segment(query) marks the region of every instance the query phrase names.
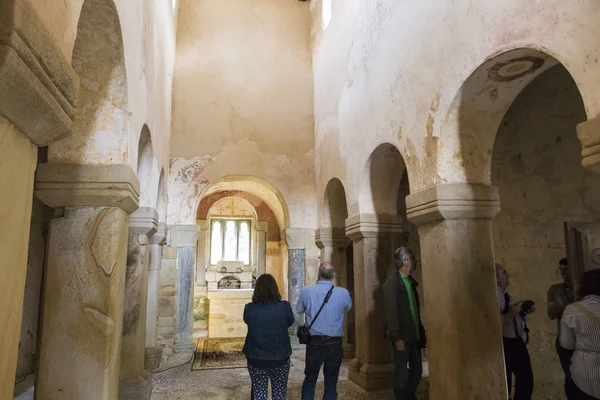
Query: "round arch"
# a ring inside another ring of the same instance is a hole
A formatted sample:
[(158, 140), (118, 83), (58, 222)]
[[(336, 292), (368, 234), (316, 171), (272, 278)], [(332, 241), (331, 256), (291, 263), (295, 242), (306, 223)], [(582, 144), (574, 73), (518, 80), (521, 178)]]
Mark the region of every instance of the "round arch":
[(321, 220), (321, 227), (326, 227), (343, 228), (345, 225), (345, 221), (348, 217), (347, 199), (345, 190), (342, 182), (337, 178), (332, 178), (327, 185), (323, 197)]
[(123, 41), (119, 16), (113, 0), (85, 0), (81, 9), (77, 27), (77, 34), (72, 55), (72, 65), (80, 80), (80, 85), (71, 136), (50, 145), (48, 155), (49, 161), (80, 163), (115, 164), (127, 164), (128, 142), (127, 83)]
[(530, 83), (547, 70), (561, 63), (552, 55), (547, 52), (532, 48), (521, 47), (505, 51), (499, 54), (489, 57), (473, 71), (463, 83), (453, 100), (441, 126), (440, 139), (441, 144), (438, 149), (437, 183), (454, 182), (490, 185), (491, 181), (492, 150), (499, 126), (509, 108), (519, 93)]
[(258, 197), (262, 198), (273, 212), (281, 231), (290, 226), (289, 213), (287, 204), (282, 194), (275, 187), (265, 180), (256, 177), (244, 175), (229, 175), (222, 178), (213, 184), (207, 187), (198, 195), (194, 205), (194, 210), (193, 215), (196, 216), (199, 203), (201, 199), (211, 194), (222, 191), (233, 190), (247, 192)]
[(383, 143), (376, 147), (369, 157), (364, 167), (360, 178), (358, 200), (359, 212), (362, 214), (378, 214), (395, 215), (397, 212), (398, 191), (401, 181), (406, 169), (406, 164), (400, 152), (394, 145), (387, 143)]

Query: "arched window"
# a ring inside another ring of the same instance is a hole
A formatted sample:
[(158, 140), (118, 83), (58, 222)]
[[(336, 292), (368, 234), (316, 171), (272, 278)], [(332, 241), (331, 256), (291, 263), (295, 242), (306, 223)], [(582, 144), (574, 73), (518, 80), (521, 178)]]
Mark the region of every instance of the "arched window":
[(239, 219), (213, 219), (211, 222), (211, 244), (210, 265), (216, 265), (220, 261), (241, 261), (246, 265), (250, 265), (250, 236), (251, 221)]

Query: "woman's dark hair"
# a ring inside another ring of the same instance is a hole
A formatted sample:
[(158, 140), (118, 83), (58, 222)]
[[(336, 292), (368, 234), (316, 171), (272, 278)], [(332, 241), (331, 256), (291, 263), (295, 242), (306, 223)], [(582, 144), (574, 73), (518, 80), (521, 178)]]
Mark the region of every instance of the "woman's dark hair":
[(600, 269), (594, 269), (584, 272), (580, 281), (580, 285), (579, 294), (581, 299), (589, 295), (595, 295), (600, 296)]
[(252, 299), (252, 303), (273, 303), (281, 301), (281, 296), (276, 282), (273, 276), (269, 274), (263, 274), (256, 279), (255, 287)]

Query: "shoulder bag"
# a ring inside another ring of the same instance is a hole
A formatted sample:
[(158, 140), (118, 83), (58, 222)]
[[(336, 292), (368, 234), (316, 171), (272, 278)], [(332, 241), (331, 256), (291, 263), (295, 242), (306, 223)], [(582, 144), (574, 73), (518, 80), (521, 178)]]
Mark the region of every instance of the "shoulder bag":
[(320, 308), (309, 326), (305, 324), (298, 327), (297, 331), (297, 335), (300, 344), (307, 344), (309, 340), (310, 336), (310, 330), (317, 318), (321, 312), (324, 306), (329, 300), (331, 295), (334, 288), (333, 284), (331, 288), (328, 292)]

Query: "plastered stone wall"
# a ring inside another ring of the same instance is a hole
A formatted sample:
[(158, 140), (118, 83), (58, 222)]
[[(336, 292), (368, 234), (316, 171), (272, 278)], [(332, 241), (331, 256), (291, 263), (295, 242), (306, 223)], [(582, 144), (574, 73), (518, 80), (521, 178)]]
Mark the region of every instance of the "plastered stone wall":
[(347, 192), (349, 216), (357, 213), (360, 174), (370, 153), (381, 143), (388, 142), (398, 147), (406, 162), (412, 191), (417, 191), (436, 183), (467, 180), (462, 162), (463, 154), (444, 150), (455, 132), (444, 138), (441, 129), (452, 103), (466, 78), (488, 58), (512, 48), (531, 47), (544, 50), (555, 56), (572, 74), (584, 97), (585, 109), (590, 118), (599, 114), (600, 82), (593, 76), (598, 64), (598, 44), (591, 27), (600, 23), (594, 1), (580, 1), (568, 4), (555, 0), (543, 3), (511, 1), (500, 2), (461, 0), (453, 2), (384, 0), (368, 2), (332, 0), (332, 18), (326, 29), (322, 29), (320, 0), (311, 1), (315, 99), (315, 137), (317, 189), (321, 195), (328, 181), (334, 176), (341, 180)]
[(309, 7), (307, 3), (270, 0), (182, 0), (179, 4), (177, 55), (174, 84), (170, 185), (169, 223), (193, 223), (194, 211), (204, 190), (227, 175), (246, 175), (260, 178), (270, 183), (282, 194), (289, 208), (290, 221), (293, 226), (316, 228), (316, 198), (314, 186), (314, 153), (312, 67), (311, 63)]
[(509, 291), (517, 300), (534, 299), (538, 309), (528, 322), (532, 332), (530, 347), (536, 385), (535, 394), (550, 399), (561, 399), (563, 376), (554, 348), (556, 321), (549, 320), (546, 313), (546, 292), (550, 285), (561, 281), (556, 272), (559, 260), (566, 256), (563, 221), (600, 221), (600, 177), (581, 167), (580, 147), (574, 127), (585, 119), (584, 107), (577, 87), (564, 67), (558, 66), (547, 71), (525, 88), (508, 111), (499, 129), (493, 153), (492, 183), (500, 189), (501, 211), (493, 222), (495, 260), (505, 265), (511, 276)]
[[(95, 151), (88, 146), (83, 153), (76, 153), (72, 145), (60, 145), (53, 157), (68, 161), (109, 163), (118, 161), (128, 163), (135, 171), (137, 166), (137, 146), (143, 125), (147, 124), (152, 135), (153, 151), (158, 163), (155, 175), (159, 174), (160, 169), (168, 170), (170, 136), (172, 73), (174, 64), (175, 38), (175, 18), (172, 2), (159, 0), (114, 0), (120, 23), (121, 39), (111, 33), (111, 41), (122, 41), (124, 65), (126, 102), (122, 109), (125, 136), (119, 139), (123, 141), (112, 155), (101, 148), (114, 147), (109, 143), (100, 143)], [(66, 59), (71, 63), (76, 40), (78, 24), (84, 1), (58, 2), (50, 0), (19, 0), (28, 1), (46, 27), (48, 34), (52, 37)], [(114, 1), (113, 0), (85, 0), (102, 9)], [(83, 90), (95, 87), (93, 77), (82, 81)], [(101, 22), (91, 19), (91, 26)], [(107, 64), (117, 61), (108, 59)], [(92, 68), (101, 68), (98, 64)]]

